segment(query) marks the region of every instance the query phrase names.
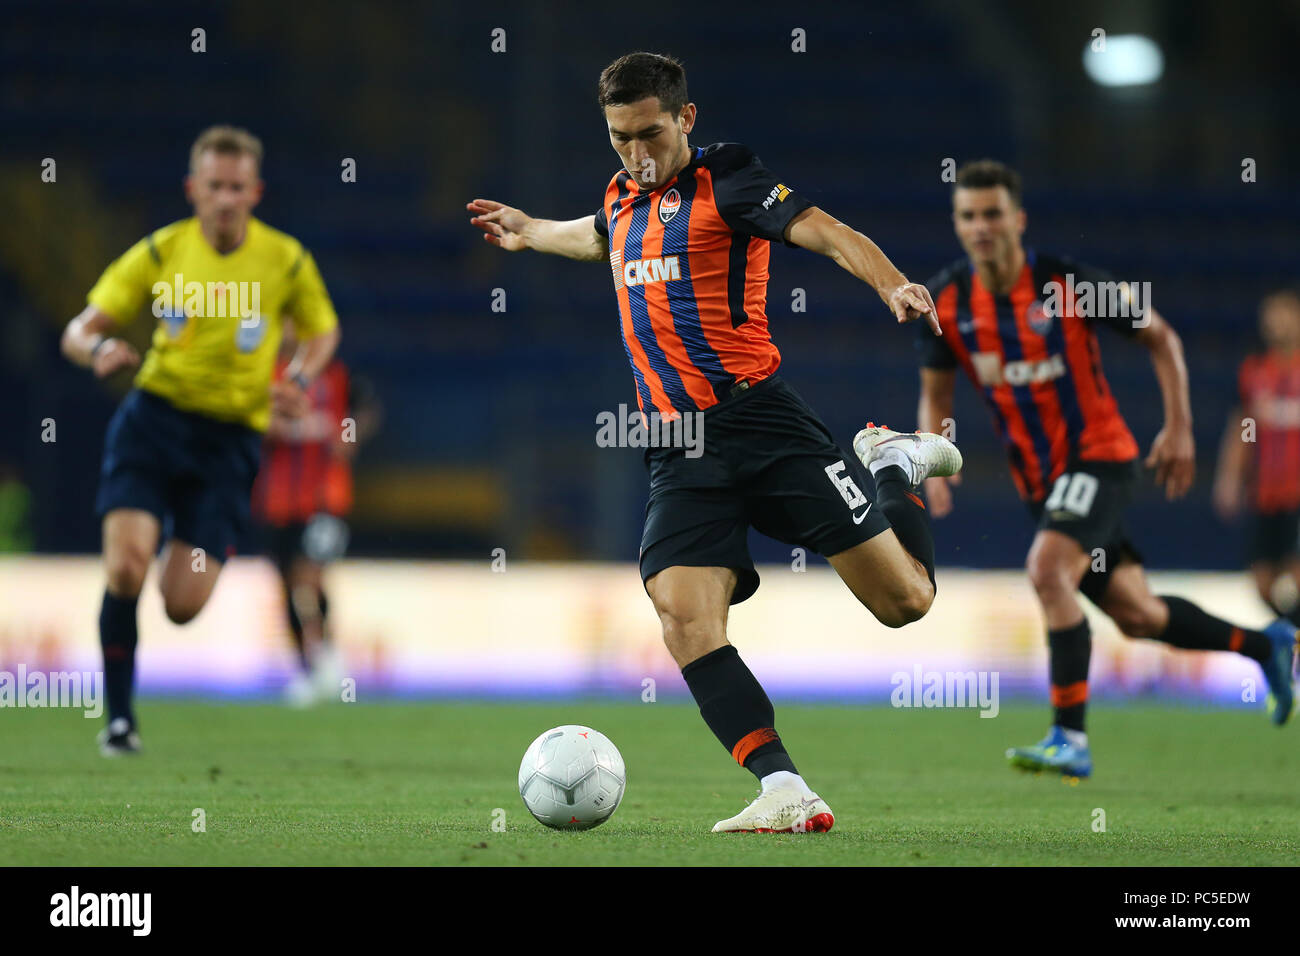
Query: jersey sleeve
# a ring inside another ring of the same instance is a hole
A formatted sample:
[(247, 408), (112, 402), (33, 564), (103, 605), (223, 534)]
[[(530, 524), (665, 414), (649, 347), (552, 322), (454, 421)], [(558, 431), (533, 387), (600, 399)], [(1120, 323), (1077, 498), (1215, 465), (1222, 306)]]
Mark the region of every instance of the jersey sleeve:
[(763, 165), (757, 156), (747, 149), (736, 146), (732, 155), (714, 171), (713, 180), (714, 199), (719, 214), (727, 225), (736, 232), (795, 246), (784, 238), (784, 232), (789, 223), (797, 214), (814, 205), (812, 201), (794, 191)]
[(602, 205), (595, 215), (594, 227), (596, 232), (603, 237), (608, 238), (608, 223), (606, 211)]
[(337, 316), (313, 257), (304, 249), (293, 269), (293, 284), (291, 293), (285, 304), (285, 310), (291, 317), (297, 336), (301, 339), (312, 338), (333, 330), (338, 324)]
[[(1093, 291), (1093, 307), (1087, 321), (1102, 325), (1130, 338), (1136, 336), (1147, 323), (1135, 326), (1134, 321), (1142, 321), (1135, 308), (1140, 305), (1144, 310), (1151, 305), (1142, 297), (1135, 299), (1128, 283), (1118, 280), (1110, 272), (1081, 262), (1065, 260), (1065, 266), (1074, 276), (1075, 283), (1086, 282), (1091, 284)], [(1114, 302), (1115, 308), (1109, 306)]]
[(919, 367), (925, 368), (945, 370), (957, 368), (958, 364), (956, 357), (943, 335), (935, 336), (927, 321), (918, 319), (913, 322), (915, 329), (914, 345), (917, 353)]
[(161, 260), (152, 234), (130, 247), (125, 253), (109, 265), (87, 295), (87, 303), (112, 317), (118, 325), (125, 325), (134, 320), (151, 294)]

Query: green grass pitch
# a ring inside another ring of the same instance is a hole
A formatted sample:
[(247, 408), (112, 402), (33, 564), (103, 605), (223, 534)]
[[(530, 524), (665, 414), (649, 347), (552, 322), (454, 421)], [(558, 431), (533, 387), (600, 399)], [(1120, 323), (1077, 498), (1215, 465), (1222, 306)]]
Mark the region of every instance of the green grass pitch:
[[(99, 757), (92, 740), (99, 723), (65, 710), (0, 710), (0, 860), (11, 865), (684, 865), (1291, 864), (1300, 856), (1300, 727), (1273, 728), (1260, 712), (1093, 705), (1090, 730), (1097, 774), (1076, 785), (1007, 769), (1003, 749), (1039, 739), (1046, 723), (1045, 707), (1005, 707), (996, 719), (980, 719), (976, 711), (778, 706), (778, 727), (801, 771), (836, 812), (835, 829), (827, 835), (713, 835), (711, 824), (738, 811), (756, 790), (752, 777), (732, 763), (689, 705), (677, 703), (462, 703), (344, 704), (302, 713), (268, 705), (145, 700), (140, 707), (145, 755), (112, 761)], [(526, 813), (515, 789), (518, 761), (535, 735), (560, 723), (587, 723), (610, 735), (625, 757), (630, 782), (623, 804), (611, 821), (591, 832), (547, 831)], [(195, 808), (205, 811), (207, 832), (192, 831)], [(505, 810), (505, 832), (492, 830), (495, 808)], [(1096, 810), (1105, 811), (1105, 832), (1095, 832)]]

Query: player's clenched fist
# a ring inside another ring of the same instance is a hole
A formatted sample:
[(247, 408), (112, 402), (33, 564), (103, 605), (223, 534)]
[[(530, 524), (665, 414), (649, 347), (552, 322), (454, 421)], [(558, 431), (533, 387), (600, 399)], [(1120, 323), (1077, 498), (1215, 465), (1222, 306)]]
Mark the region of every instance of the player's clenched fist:
[(475, 214), (470, 223), (485, 231), (485, 240), (508, 251), (518, 251), (528, 248), (522, 232), (532, 219), (520, 210), (488, 199), (476, 199), (466, 205), (467, 210)]
[(140, 363), (140, 356), (134, 347), (121, 339), (111, 338), (103, 341), (94, 351), (92, 362), (93, 372), (97, 378), (104, 378), (123, 368), (137, 368)]

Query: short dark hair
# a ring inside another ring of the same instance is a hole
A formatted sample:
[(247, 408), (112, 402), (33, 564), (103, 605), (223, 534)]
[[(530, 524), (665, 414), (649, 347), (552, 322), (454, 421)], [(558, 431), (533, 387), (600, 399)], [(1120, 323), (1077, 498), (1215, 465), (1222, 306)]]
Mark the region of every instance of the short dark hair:
[(983, 159), (965, 163), (957, 171), (955, 188), (969, 188), (973, 189), (1005, 187), (1016, 207), (1022, 207), (1022, 189), (1020, 175), (1008, 166), (998, 161), (990, 159)]
[(598, 85), (598, 103), (602, 111), (608, 106), (634, 103), (652, 95), (658, 98), (661, 112), (666, 111), (676, 116), (688, 102), (686, 75), (682, 64), (674, 58), (647, 52), (636, 52), (622, 56), (607, 66), (601, 73)]

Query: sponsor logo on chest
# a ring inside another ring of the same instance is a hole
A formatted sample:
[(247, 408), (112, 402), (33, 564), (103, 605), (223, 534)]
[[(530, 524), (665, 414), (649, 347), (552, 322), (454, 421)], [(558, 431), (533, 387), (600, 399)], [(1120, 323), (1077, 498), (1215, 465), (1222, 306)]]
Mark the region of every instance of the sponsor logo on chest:
[(1021, 360), (1004, 363), (1002, 354), (995, 352), (975, 352), (970, 355), (976, 380), (981, 386), (989, 388), (1005, 385), (1018, 386), (1029, 385), (1052, 381), (1066, 375), (1068, 371), (1062, 355), (1058, 353), (1041, 360)]
[(615, 275), (616, 285), (632, 287), (681, 279), (679, 256), (673, 255), (668, 257), (631, 260), (619, 263), (620, 259), (611, 258)]

